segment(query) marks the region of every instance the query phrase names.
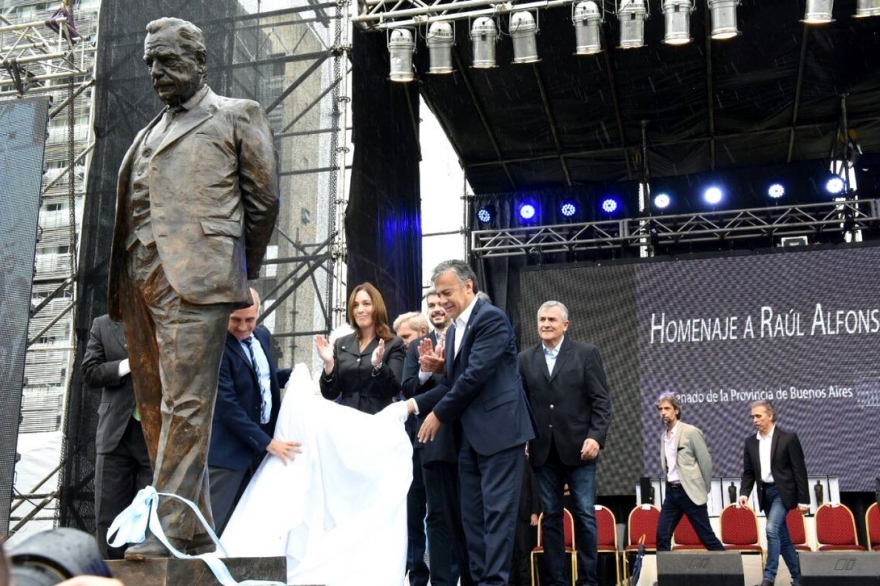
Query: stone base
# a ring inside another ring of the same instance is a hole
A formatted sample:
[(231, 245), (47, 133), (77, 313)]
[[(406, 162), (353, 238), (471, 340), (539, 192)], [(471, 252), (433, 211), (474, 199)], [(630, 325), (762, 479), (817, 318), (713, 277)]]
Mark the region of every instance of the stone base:
[[(217, 586), (219, 583), (205, 562), (199, 559), (162, 558), (148, 560), (143, 562), (111, 561), (107, 562), (114, 577), (120, 580), (128, 586)], [(261, 558), (226, 558), (222, 560), (236, 581), (251, 580), (265, 580), (278, 582), (284, 585), (287, 577), (286, 558), (282, 556)]]

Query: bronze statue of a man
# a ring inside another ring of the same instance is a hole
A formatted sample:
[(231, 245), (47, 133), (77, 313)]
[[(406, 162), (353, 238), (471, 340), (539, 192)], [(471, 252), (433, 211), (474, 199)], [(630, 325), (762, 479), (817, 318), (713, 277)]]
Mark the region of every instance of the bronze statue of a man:
[[(207, 463), (212, 416), (229, 315), (233, 310), (251, 305), (247, 280), (256, 278), (278, 214), (279, 201), (274, 138), (264, 113), (256, 102), (217, 96), (206, 84), (206, 51), (202, 31), (191, 23), (175, 18), (164, 18), (148, 23), (144, 57), (155, 90), (167, 107), (136, 136), (124, 159), (119, 173), (117, 210), (109, 273), (109, 315), (124, 322), (137, 405), (154, 470), (153, 485), (158, 492), (174, 493), (195, 503), (211, 524)], [(159, 514), (163, 530), (173, 546), (188, 553), (202, 553), (215, 548), (191, 510), (176, 499), (160, 499)], [(125, 559), (136, 560), (171, 555), (152, 533), (144, 542), (128, 548)]]

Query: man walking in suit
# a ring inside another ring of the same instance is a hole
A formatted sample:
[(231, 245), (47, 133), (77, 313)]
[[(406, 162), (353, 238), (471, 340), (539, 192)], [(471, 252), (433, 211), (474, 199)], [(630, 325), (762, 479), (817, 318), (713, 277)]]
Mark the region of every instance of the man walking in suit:
[(767, 555), (761, 586), (774, 586), (780, 554), (788, 567), (792, 580), (792, 586), (800, 586), (799, 560), (786, 524), (786, 517), (789, 510), (796, 508), (803, 514), (809, 513), (808, 477), (802, 448), (797, 433), (783, 431), (776, 424), (775, 408), (770, 401), (762, 400), (751, 403), (751, 417), (758, 434), (747, 437), (745, 442), (743, 471), (739, 501), (744, 507), (748, 502), (748, 498), (756, 482), (759, 503), (766, 516)]
[[(426, 524), (431, 586), (456, 586), (460, 577), (462, 586), (471, 586), (472, 582), (467, 569), (467, 549), (461, 522), (461, 512), (457, 466), (458, 459), (453, 434), (453, 426), (441, 426), (434, 441), (427, 443), (414, 440), (414, 454), (419, 458), (427, 508)], [(432, 290), (425, 295), (429, 319), (433, 329), (429, 334), (409, 343), (403, 369), (402, 390), (408, 399), (426, 392), (442, 382), (443, 370), (442, 365), (437, 373), (424, 373), (425, 381), (420, 380), (419, 345), (424, 338), (430, 340), (434, 347), (442, 347), (451, 320), (440, 304), (438, 295)], [(428, 412), (423, 412), (417, 419), (416, 428), (423, 421)]]
[(440, 426), (461, 421), (461, 444), (459, 452), (459, 467), (461, 487), (461, 517), (467, 543), (471, 576), (478, 586), (502, 586), (508, 583), (524, 462), (523, 451), (527, 442), (534, 437), (534, 427), (517, 368), (517, 349), (514, 331), (506, 315), (495, 306), (477, 298), (476, 275), (464, 261), (452, 260), (442, 262), (434, 269), (432, 280), (441, 304), (454, 321), (445, 339), (445, 355), (440, 355), (429, 340), (420, 341), (420, 369), (429, 376), (437, 363), (446, 365), (443, 380), (433, 389), (409, 401), (411, 412), (429, 412), (419, 430), (419, 441), (433, 441)]
[(251, 477), (267, 452), (280, 458), (285, 464), (301, 451), (301, 442), (280, 440), (273, 437), (280, 406), (280, 388), (277, 368), (271, 353), (270, 334), (264, 327), (255, 325), (261, 308), (257, 291), (250, 289), (255, 305), (234, 311), (229, 318), (224, 352), (220, 367), (220, 375), (212, 426), (208, 463), (210, 476), (211, 502), (217, 533), (221, 534)]
[(682, 407), (675, 393), (663, 393), (657, 400), (656, 407), (665, 426), (664, 433), (660, 443), (661, 466), (665, 474), (667, 489), (657, 527), (657, 551), (669, 551), (673, 532), (683, 516), (687, 516), (704, 546), (709, 550), (724, 551), (724, 547), (713, 531), (708, 516), (708, 494), (711, 488), (712, 460), (701, 430), (680, 420)]
[(572, 498), (575, 535), (578, 546), (578, 586), (597, 586), (598, 538), (595, 514), (596, 464), (610, 424), (612, 408), (602, 361), (598, 350), (594, 345), (567, 339), (565, 335), (570, 323), (567, 307), (558, 301), (546, 301), (537, 311), (537, 329), (542, 342), (520, 353), (519, 368), (538, 428), (538, 437), (529, 443), (529, 460), (536, 476), (543, 511), (542, 530), (544, 549), (543, 563), (546, 583), (555, 586), (566, 584), (563, 524), (563, 497), (565, 484), (569, 486)]
[(103, 559), (123, 559), (124, 548), (111, 548), (107, 542), (107, 530), (119, 513), (131, 503), (138, 490), (150, 484), (152, 477), (150, 459), (136, 408), (125, 338), (122, 324), (112, 320), (105, 314), (93, 320), (82, 365), (83, 382), (90, 387), (102, 389), (96, 434), (95, 497), (96, 537)]
[[(124, 322), (129, 347), (135, 394), (154, 471), (153, 485), (158, 492), (172, 493), (196, 504), (209, 523), (213, 523), (210, 509), (207, 464), (210, 430), (229, 313), (252, 304), (246, 281), (256, 278), (273, 229), (279, 206), (274, 144), (268, 121), (256, 102), (216, 96), (206, 84), (207, 64), (203, 34), (193, 23), (166, 17), (148, 23), (144, 57), (155, 90), (167, 107), (137, 135), (120, 168), (115, 229), (110, 262), (109, 315)], [(162, 529), (172, 546), (191, 554), (215, 549), (191, 509), (179, 500), (162, 498), (158, 511)], [(139, 560), (171, 554), (152, 532), (145, 541), (126, 550), (126, 559)]]

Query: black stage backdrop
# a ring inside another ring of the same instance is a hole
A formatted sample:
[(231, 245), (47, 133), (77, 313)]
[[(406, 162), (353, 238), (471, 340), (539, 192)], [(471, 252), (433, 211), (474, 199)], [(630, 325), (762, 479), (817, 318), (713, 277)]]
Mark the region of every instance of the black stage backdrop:
[(46, 144), (49, 98), (38, 97), (0, 103), (0, 173), (0, 277), (0, 320), (5, 328), (0, 341), (0, 399), (4, 408), (0, 412), (0, 540), (8, 533), (9, 521), (24, 374), (38, 228), (44, 148)]
[(683, 398), (683, 420), (702, 428), (714, 460), (714, 476), (740, 476), (744, 439), (753, 432), (748, 407), (750, 401), (767, 398), (774, 402), (780, 427), (800, 434), (810, 474), (839, 476), (842, 492), (872, 491), (880, 460), (880, 429), (876, 424), (880, 406), (880, 307), (876, 293), (876, 276), (880, 270), (880, 246), (857, 246), (708, 258), (525, 270), (522, 274), (523, 345), (537, 343), (533, 314), (544, 300), (556, 299), (568, 305), (571, 315), (570, 337), (595, 342), (603, 354), (614, 403), (614, 416), (599, 476), (603, 494), (631, 494), (639, 475), (659, 476), (659, 436), (661, 428), (654, 405), (658, 394), (672, 390)]
[[(108, 264), (115, 215), (117, 174), (123, 158), (138, 131), (160, 112), (163, 106), (151, 87), (148, 71), (142, 59), (147, 22), (165, 16), (172, 16), (189, 20), (199, 26), (205, 35), (208, 52), (208, 83), (220, 95), (234, 95), (235, 83), (231, 66), (235, 39), (234, 33), (237, 2), (230, 0), (194, 1), (176, 4), (172, 12), (163, 1), (119, 0), (103, 3), (100, 14), (100, 36), (96, 69), (95, 127), (96, 145), (90, 169), (83, 218), (75, 325), (77, 349), (65, 419), (64, 466), (61, 479), (60, 525), (92, 532), (94, 528), (94, 442), (100, 393), (83, 387), (80, 368), (92, 319), (106, 313)], [(245, 71), (236, 70), (235, 76), (246, 75)]]
[(390, 320), (402, 313), (419, 309), (421, 288), (420, 159), (418, 128), (419, 101), (417, 84), (392, 83), (388, 78), (389, 59), (385, 33), (368, 33), (354, 29), (352, 58), (352, 138), (354, 145), (349, 202), (345, 223), (349, 291), (360, 282), (371, 281), (384, 296)]

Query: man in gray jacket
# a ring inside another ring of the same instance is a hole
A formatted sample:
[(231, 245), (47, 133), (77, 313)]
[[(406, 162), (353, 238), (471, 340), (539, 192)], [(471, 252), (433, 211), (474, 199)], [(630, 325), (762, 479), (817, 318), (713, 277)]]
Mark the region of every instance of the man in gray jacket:
[(708, 493), (711, 487), (712, 461), (704, 438), (700, 429), (680, 421), (681, 406), (677, 396), (672, 393), (664, 393), (658, 399), (656, 405), (665, 427), (661, 443), (661, 463), (667, 482), (667, 489), (657, 526), (657, 551), (669, 551), (672, 534), (684, 514), (688, 517), (700, 540), (707, 549), (723, 551), (724, 547), (711, 528), (707, 510)]

